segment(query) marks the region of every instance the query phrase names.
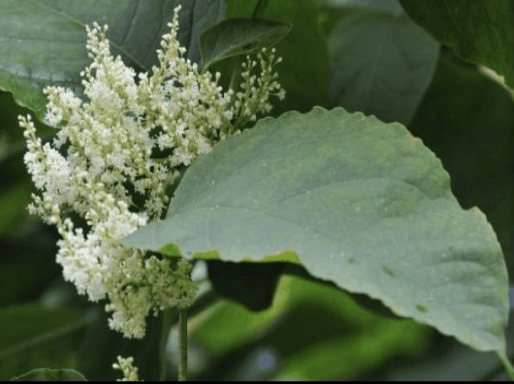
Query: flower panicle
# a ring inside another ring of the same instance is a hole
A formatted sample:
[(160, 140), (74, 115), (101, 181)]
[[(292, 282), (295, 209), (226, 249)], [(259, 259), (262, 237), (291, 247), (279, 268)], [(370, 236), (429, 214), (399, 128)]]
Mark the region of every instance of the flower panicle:
[[(62, 266), (64, 278), (75, 284), (79, 293), (87, 295), (91, 301), (108, 300), (106, 310), (113, 313), (108, 325), (129, 338), (142, 338), (145, 333), (145, 320), (149, 313), (173, 307), (190, 305), (199, 287), (189, 279), (191, 264), (184, 259), (177, 263), (123, 245), (122, 239), (149, 222), (161, 219), (169, 201), (168, 190), (180, 175), (180, 167), (190, 165), (197, 157), (209, 152), (216, 143), (237, 134), (247, 122), (255, 119), (256, 114), (269, 112), (271, 105), (268, 100), (272, 94), (282, 98), (284, 94), (273, 68), (278, 62), (274, 49), (261, 51), (256, 61), (248, 58), (244, 67), (240, 92), (224, 91), (218, 84), (220, 74), (202, 73), (196, 64), (185, 58), (186, 50), (177, 40), (179, 5), (157, 52), (159, 63), (150, 73), (142, 73), (137, 76), (132, 68), (125, 66), (121, 58), (112, 56), (107, 37), (108, 27), (96, 23), (86, 27), (88, 55), (93, 61), (81, 74), (86, 100), (81, 100), (71, 90), (50, 85), (44, 91), (48, 98), (46, 122), (58, 130), (53, 142), (43, 144), (30, 117), (19, 117), (19, 125), (24, 131), (28, 149), (24, 161), (38, 191), (28, 208), (31, 213), (41, 216), (46, 223), (56, 226), (60, 235), (56, 260)], [(70, 216), (71, 212), (81, 217), (86, 225), (73, 222)], [(254, 74), (258, 65), (261, 73)], [(166, 152), (169, 156), (155, 156)]]
[(113, 368), (121, 371), (123, 375), (123, 379), (117, 379), (117, 381), (139, 381), (138, 368), (134, 364), (134, 358), (132, 357), (124, 358), (120, 356), (117, 356), (117, 362), (112, 365)]

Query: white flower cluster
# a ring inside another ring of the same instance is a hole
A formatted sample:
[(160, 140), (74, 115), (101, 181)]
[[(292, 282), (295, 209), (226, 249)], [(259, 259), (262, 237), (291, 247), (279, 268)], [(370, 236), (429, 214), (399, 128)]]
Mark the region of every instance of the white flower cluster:
[(190, 264), (182, 258), (175, 266), (172, 259), (162, 259), (123, 245), (122, 239), (148, 222), (158, 220), (163, 216), (169, 199), (166, 189), (179, 177), (178, 166), (188, 165), (197, 157), (210, 151), (214, 144), (239, 132), (245, 122), (270, 109), (268, 99), (271, 93), (283, 98), (284, 94), (271, 67), (280, 60), (275, 60), (273, 51), (264, 51), (259, 57), (262, 72), (257, 79), (250, 71), (257, 64), (247, 58), (241, 86), (242, 92), (224, 91), (217, 84), (220, 74), (201, 73), (195, 64), (183, 58), (185, 50), (177, 41), (178, 13), (177, 7), (169, 34), (164, 35), (158, 55), (160, 66), (152, 68), (152, 74), (141, 73), (136, 83), (134, 70), (126, 67), (118, 55), (115, 60), (110, 53), (106, 30), (95, 23), (92, 29), (87, 28), (88, 50), (93, 63), (81, 73), (88, 102), (83, 102), (68, 89), (48, 86), (45, 90), (49, 100), (46, 121), (59, 130), (52, 145), (42, 143), (29, 116), (19, 118), (27, 141), (26, 165), (41, 196), (33, 195), (33, 202), (29, 207), (30, 212), (41, 216), (46, 223), (56, 225), (62, 238), (58, 243), (57, 262), (62, 265), (64, 278), (74, 283), (79, 293), (88, 295), (91, 302), (107, 298), (110, 302), (105, 309), (114, 313), (109, 321), (111, 328), (123, 332), (125, 337), (144, 337), (145, 320), (150, 311), (156, 312), (170, 307), (191, 305), (197, 287), (189, 280)]
[(138, 368), (133, 365), (134, 361), (133, 357), (124, 358), (120, 356), (117, 357), (118, 363), (113, 364), (112, 366), (114, 369), (122, 371), (123, 375), (123, 379), (119, 379), (116, 381), (139, 381)]

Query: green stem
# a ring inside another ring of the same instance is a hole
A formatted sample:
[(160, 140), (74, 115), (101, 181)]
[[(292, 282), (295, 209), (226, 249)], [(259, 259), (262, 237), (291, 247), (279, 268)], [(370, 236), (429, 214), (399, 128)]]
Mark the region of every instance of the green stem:
[(187, 340), (187, 326), (188, 308), (179, 308), (179, 333), (178, 337), (179, 341), (178, 362), (178, 381), (187, 381), (187, 357), (188, 353)]
[(192, 318), (206, 309), (212, 306), (222, 299), (213, 289), (210, 289), (197, 298), (188, 310), (188, 314), (190, 318)]
[(234, 96), (235, 95), (237, 86), (239, 81), (241, 70), (241, 61), (240, 57), (236, 57), (234, 60), (233, 68), (230, 82), (229, 87), (230, 90), (231, 88), (234, 92)]
[(501, 353), (503, 354), (499, 354), (500, 360), (501, 360), (503, 365), (509, 376), (511, 381), (514, 381), (514, 368), (511, 363), (506, 353)]
[(161, 334), (159, 342), (160, 371), (159, 377), (159, 381), (165, 381), (167, 373), (167, 365), (166, 348), (170, 332), (171, 327), (174, 321), (173, 317), (174, 314), (172, 308), (167, 310), (163, 311), (161, 321)]
[(259, 0), (258, 3), (255, 8), (253, 13), (252, 18), (253, 19), (261, 18), (267, 5), (268, 1), (269, 0)]

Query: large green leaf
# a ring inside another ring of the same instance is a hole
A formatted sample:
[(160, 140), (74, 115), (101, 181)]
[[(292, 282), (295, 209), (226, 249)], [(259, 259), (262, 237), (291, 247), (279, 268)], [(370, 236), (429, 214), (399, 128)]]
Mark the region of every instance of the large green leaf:
[(188, 57), (194, 61), (199, 61), (198, 37), (201, 31), (219, 21), (224, 12), (223, 0), (218, 0), (207, 2), (197, 2), (173, 0), (162, 0), (157, 7), (152, 0), (88, 0), (82, 1), (28, 0), (0, 0), (0, 45), (2, 53), (0, 57), (0, 88), (12, 92), (19, 103), (32, 109), (40, 119), (44, 116), (46, 102), (41, 92), (44, 87), (50, 84), (64, 86), (79, 94), (82, 89), (79, 74), (90, 61), (87, 55), (85, 25), (91, 25), (94, 21), (109, 25), (109, 36), (114, 56), (121, 55), (127, 65), (131, 65), (138, 70), (148, 71), (157, 61), (156, 50), (160, 48), (161, 36), (169, 30), (167, 23), (171, 20), (175, 6), (181, 3), (179, 40), (190, 52)]
[(464, 0), (400, 0), (403, 7), (408, 14), (439, 41), (451, 47), (464, 59), (483, 64), (493, 69), (501, 75), (505, 76), (506, 83), (514, 89), (514, 3), (510, 0), (476, 0), (472, 1)]
[(328, 45), (332, 68), (332, 100), (335, 105), (339, 105), (351, 111), (361, 111), (367, 114), (373, 114), (386, 122), (397, 121), (407, 125), (416, 110), (431, 80), (439, 52), (439, 45), (432, 37), (403, 13), (394, 13), (364, 8), (354, 10), (346, 14), (335, 26), (328, 37)]
[(186, 173), (171, 202), (166, 220), (147, 225), (125, 239), (126, 245), (156, 250), (169, 243), (177, 244), (184, 256), (191, 257), (205, 251), (217, 251), (223, 260), (281, 261), (280, 253), (293, 250), (297, 256), (296, 261), (315, 277), (335, 282), (340, 288), (378, 298), (396, 313), (430, 325), (481, 351), (496, 351), (503, 357), (505, 346), (504, 330), (508, 315), (508, 295), (507, 274), (500, 246), (484, 215), (476, 208), (464, 211), (451, 193), (449, 177), (438, 159), (400, 124), (385, 124), (374, 117), (366, 117), (360, 113), (351, 114), (340, 107), (331, 111), (316, 108), (308, 114), (288, 113), (277, 119), (262, 119), (254, 129), (220, 144), (209, 154), (198, 159)]
[(475, 204), (479, 206), (495, 229), (505, 257), (511, 282), (514, 275), (514, 198), (514, 179), (511, 174), (514, 167), (514, 102), (512, 97), (502, 86), (475, 69), (465, 67), (455, 62), (453, 57), (444, 54), (439, 61), (433, 81), (409, 127), (410, 132), (422, 139), (441, 159), (452, 176), (452, 190), (465, 209)]
[(252, 53), (258, 51), (260, 48), (273, 46), (291, 30), (291, 26), (281, 23), (270, 21), (255, 19), (233, 19), (223, 21), (204, 31), (200, 36), (200, 48), (202, 56), (202, 66), (204, 70), (214, 63), (230, 57)]
[(76, 371), (72, 369), (61, 369), (39, 368), (40, 369), (35, 369), (27, 373), (11, 379), (11, 381), (88, 381), (81, 373)]

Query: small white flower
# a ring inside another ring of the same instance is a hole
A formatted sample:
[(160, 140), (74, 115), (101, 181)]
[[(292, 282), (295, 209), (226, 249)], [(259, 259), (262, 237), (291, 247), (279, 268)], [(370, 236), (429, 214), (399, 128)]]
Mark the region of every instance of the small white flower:
[(124, 358), (120, 356), (117, 356), (117, 361), (119, 361), (111, 366), (115, 369), (122, 371), (123, 375), (123, 379), (119, 379), (116, 381), (139, 381), (138, 372), (138, 368), (134, 366), (134, 361), (133, 357)]
[[(121, 58), (111, 56), (106, 35), (107, 27), (96, 24), (86, 27), (88, 56), (94, 60), (81, 74), (88, 101), (82, 101), (70, 90), (59, 87), (47, 87), (44, 91), (48, 98), (46, 122), (59, 130), (53, 143), (41, 144), (30, 116), (18, 118), (29, 148), (23, 159), (41, 196), (34, 195), (28, 211), (42, 217), (45, 222), (56, 226), (60, 235), (56, 260), (62, 266), (64, 279), (75, 284), (80, 294), (87, 294), (91, 302), (108, 298), (106, 310), (114, 313), (108, 323), (113, 329), (123, 332), (124, 336), (142, 338), (145, 333), (145, 320), (149, 313), (175, 306), (190, 306), (198, 287), (189, 279), (190, 263), (183, 259), (174, 267), (170, 260), (150, 256), (139, 250), (126, 247), (122, 244), (123, 238), (149, 222), (159, 220), (166, 208), (169, 200), (166, 191), (179, 175), (178, 167), (191, 164), (198, 156), (209, 152), (218, 141), (239, 133), (241, 128), (258, 114), (270, 110), (269, 95), (276, 94), (283, 97), (284, 92), (276, 81), (274, 50), (263, 50), (257, 57), (261, 70), (260, 74), (252, 73), (258, 63), (248, 58), (244, 66), (240, 92), (224, 91), (218, 84), (220, 74), (200, 73), (197, 64), (183, 58), (186, 51), (177, 40), (179, 7), (177, 7), (168, 34), (164, 35), (158, 55), (159, 65), (152, 68), (152, 74), (140, 73), (137, 78), (133, 69), (125, 66)], [(72, 211), (85, 218), (88, 229), (76, 228), (67, 214)], [(167, 158), (156, 158), (151, 155), (160, 150), (172, 153)], [(120, 370), (128, 369), (128, 360), (119, 360)]]

